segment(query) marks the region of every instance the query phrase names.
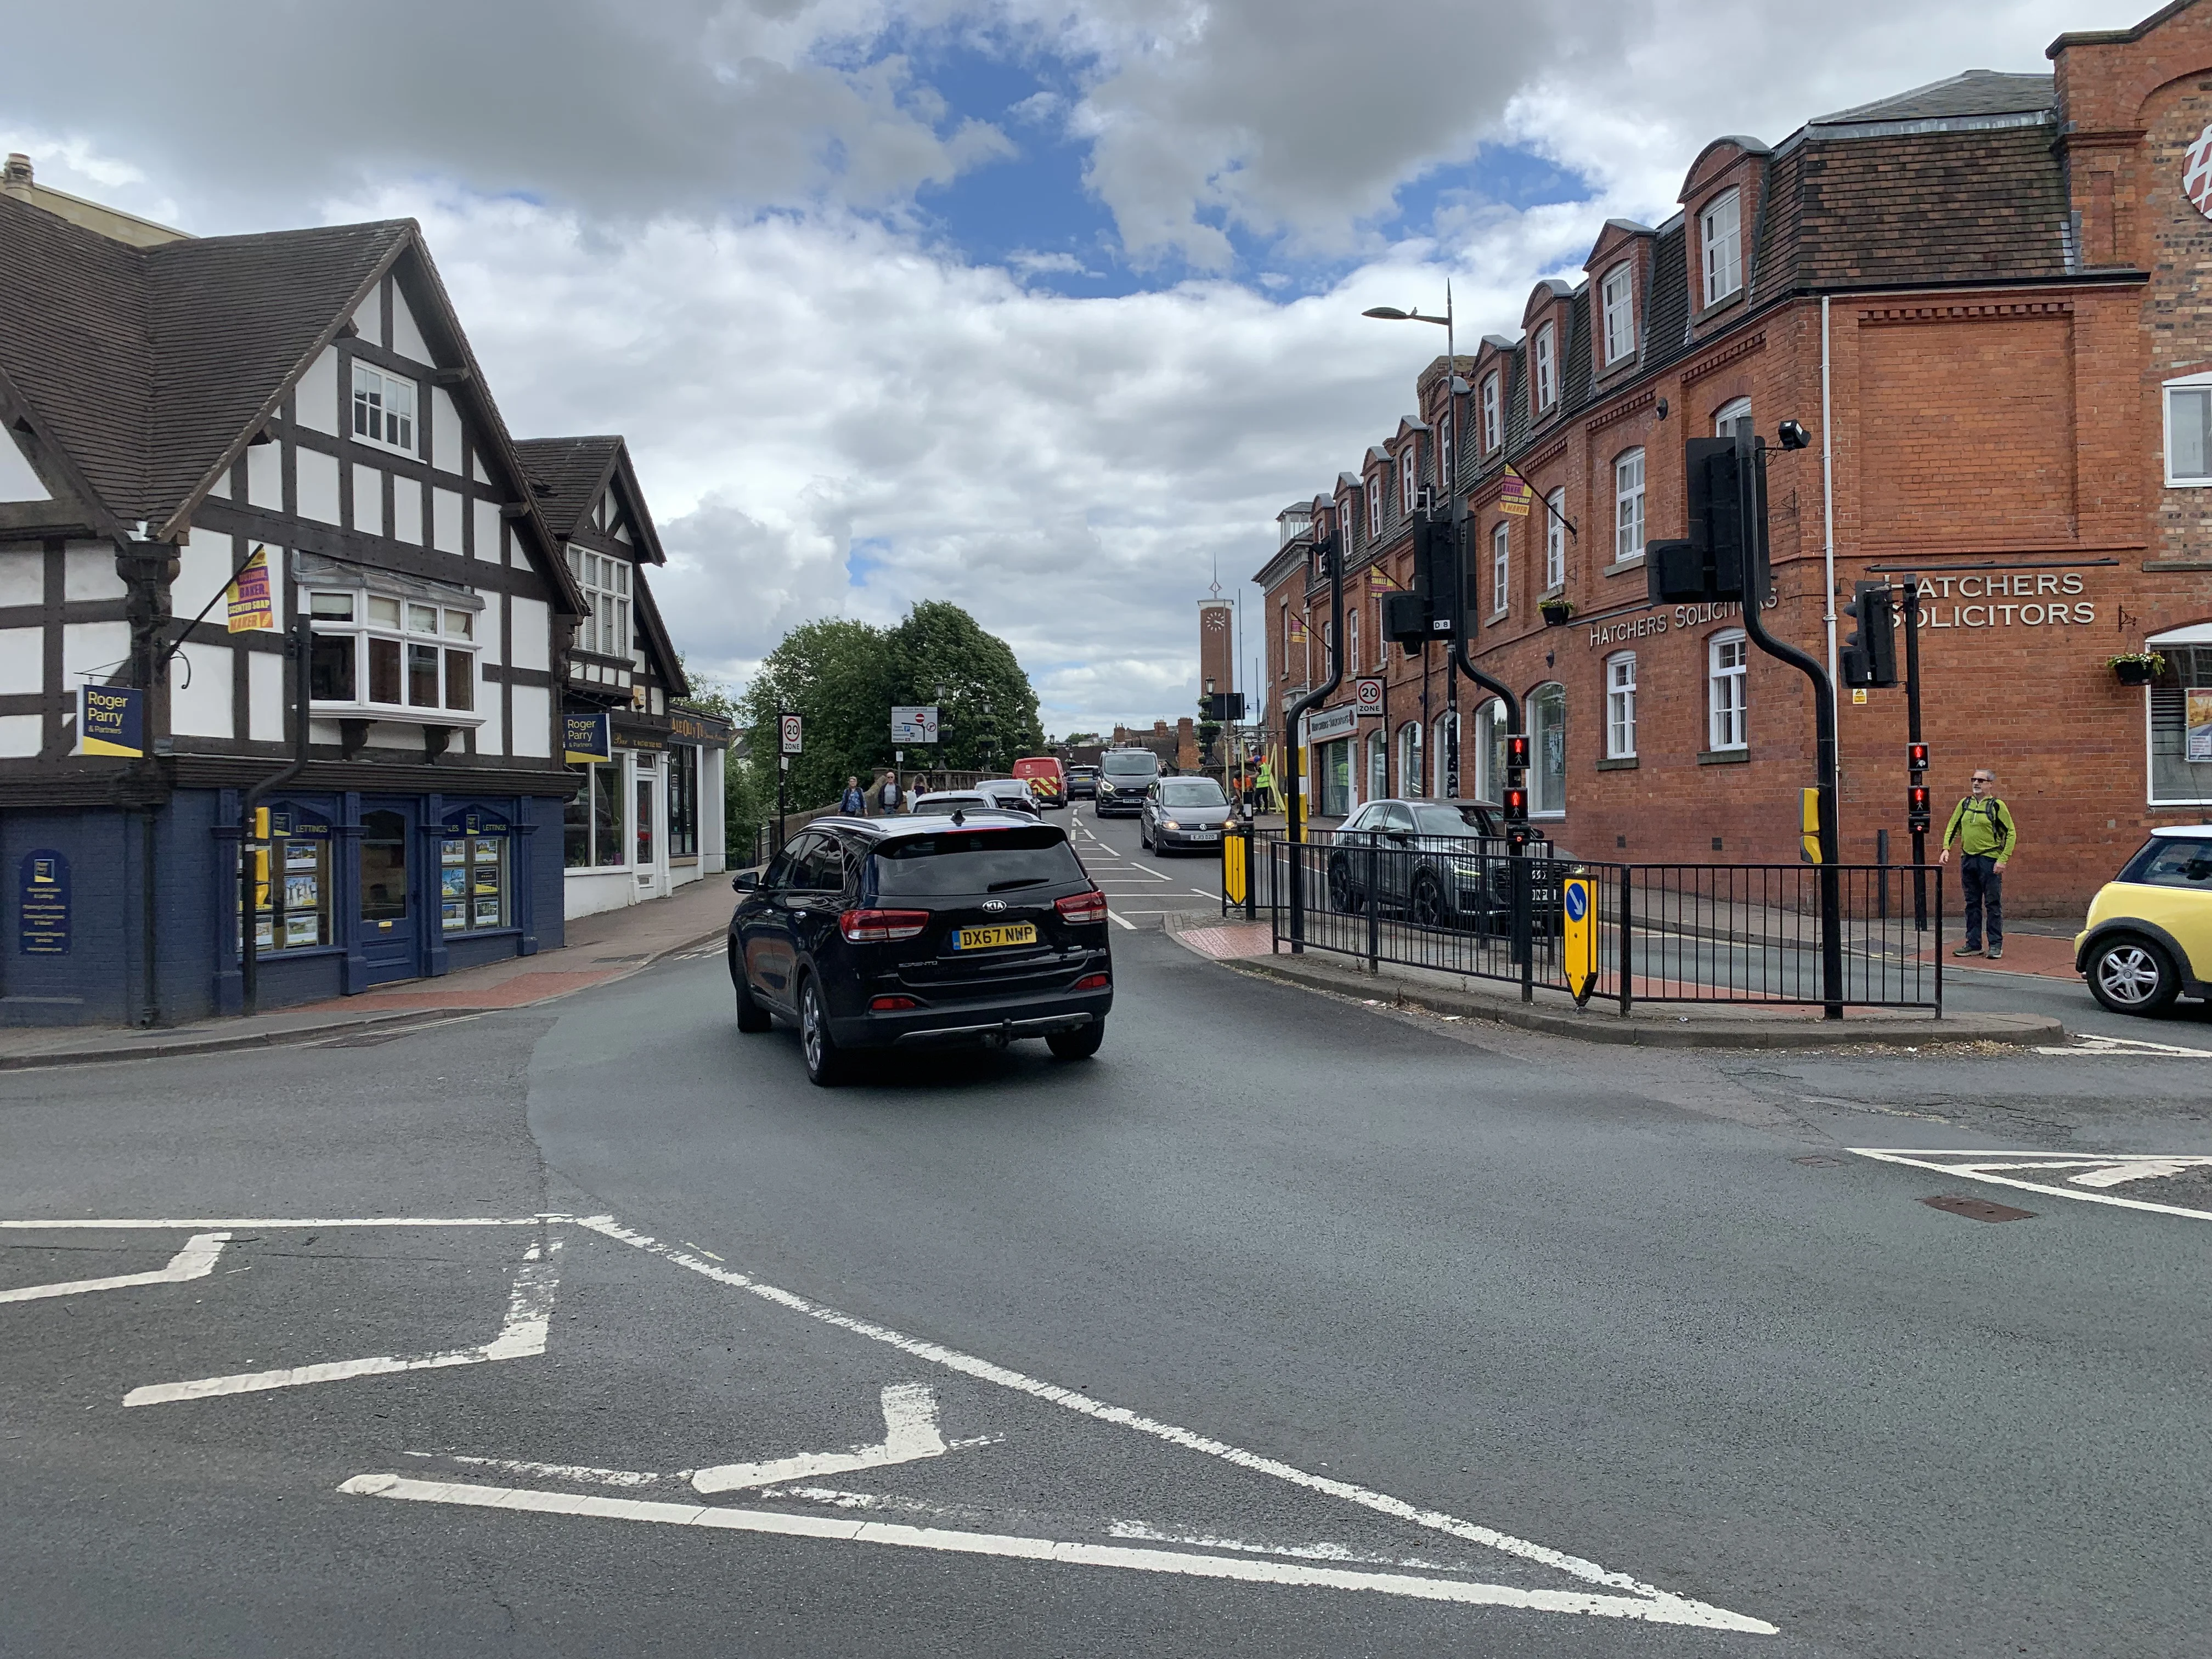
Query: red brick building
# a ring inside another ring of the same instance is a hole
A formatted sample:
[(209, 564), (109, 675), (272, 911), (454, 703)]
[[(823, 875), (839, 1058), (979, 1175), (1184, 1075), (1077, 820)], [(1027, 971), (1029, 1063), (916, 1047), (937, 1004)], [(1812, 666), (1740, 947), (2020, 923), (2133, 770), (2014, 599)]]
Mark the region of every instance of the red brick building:
[[(1476, 661), (1522, 697), (1536, 747), (1531, 802), (1559, 843), (1589, 858), (1794, 860), (1799, 787), (1812, 781), (1812, 694), (1799, 672), (1747, 647), (1735, 606), (1648, 606), (1643, 545), (1684, 532), (1684, 440), (1801, 420), (1814, 444), (1771, 459), (1772, 632), (1832, 661), (1832, 612), (1859, 580), (1919, 574), (1925, 719), (1940, 820), (1976, 765), (1994, 767), (2023, 830), (2008, 899), (2021, 912), (2070, 910), (2109, 876), (2151, 824), (2212, 819), (2212, 3), (2181, 0), (2131, 30), (2061, 36), (2050, 76), (1975, 72), (1811, 121), (1778, 144), (1717, 137), (1688, 167), (1676, 215), (1658, 227), (1608, 222), (1574, 285), (1547, 280), (1530, 295), (1518, 333), (1423, 373), (1411, 417), (1330, 490), (1283, 514), (1281, 550), (1255, 578), (1267, 591), (1267, 706), (1274, 720), (1328, 672), (1328, 590), (1311, 549), (1317, 513), (1347, 526), (1346, 679), (1310, 732), (1311, 807), (1324, 815), (1383, 793), (1498, 793), (1498, 707), (1448, 670), (1441, 646), (1422, 660), (1382, 647), (1380, 593), (1410, 583), (1410, 518), (1455, 488), (1469, 502), (1468, 578)], [(1905, 860), (1904, 690), (1841, 696), (1844, 856), (1871, 862), (1881, 829)], [(2166, 668), (2148, 688), (2122, 686), (2106, 659), (2147, 648)], [(1354, 674), (1387, 678), (1387, 715), (1351, 715)], [(1510, 514), (1509, 471), (1534, 487), (1532, 511)], [(1571, 623), (1547, 628), (1537, 607), (1547, 598), (1572, 604)]]

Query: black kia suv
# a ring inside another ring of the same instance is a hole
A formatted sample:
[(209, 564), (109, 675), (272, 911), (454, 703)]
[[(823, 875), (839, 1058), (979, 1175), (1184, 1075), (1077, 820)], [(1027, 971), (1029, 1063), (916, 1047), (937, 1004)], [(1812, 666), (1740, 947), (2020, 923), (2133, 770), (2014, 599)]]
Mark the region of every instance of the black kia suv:
[(1059, 827), (1010, 814), (978, 812), (878, 819), (831, 816), (812, 820), (762, 872), (743, 872), (732, 884), (741, 894), (728, 929), (728, 956), (740, 1031), (765, 1032), (777, 1016), (797, 1024), (810, 1080), (828, 1086), (849, 1077), (860, 1049), (1042, 1037), (1060, 1059), (1084, 1059), (1098, 1052), (1113, 995), (1106, 902)]

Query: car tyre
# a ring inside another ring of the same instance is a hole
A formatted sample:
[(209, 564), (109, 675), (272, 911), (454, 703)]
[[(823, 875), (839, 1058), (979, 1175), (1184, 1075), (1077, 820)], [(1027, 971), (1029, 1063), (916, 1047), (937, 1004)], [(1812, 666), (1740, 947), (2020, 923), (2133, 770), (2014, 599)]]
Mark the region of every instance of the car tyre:
[(1332, 855), (1327, 869), (1327, 885), (1330, 907), (1338, 913), (1350, 915), (1360, 914), (1364, 908), (1364, 895), (1351, 880), (1346, 863), (1341, 853)]
[(1408, 900), (1408, 917), (1416, 926), (1443, 928), (1449, 921), (1441, 886), (1432, 872), (1423, 871), (1416, 875)]
[(2100, 943), (2092, 952), (2087, 965), (2088, 986), (2097, 1001), (2110, 1012), (2134, 1015), (2153, 1015), (2161, 1012), (2173, 1002), (2180, 989), (2179, 976), (2166, 951), (2148, 939), (2135, 935), (2118, 935)]
[(834, 1087), (848, 1080), (851, 1072), (850, 1057), (836, 1045), (829, 1027), (825, 1006), (816, 978), (811, 975), (802, 982), (800, 993), (800, 1040), (809, 1081), (818, 1086)]
[(1047, 1036), (1048, 1048), (1055, 1058), (1063, 1060), (1086, 1059), (1096, 1055), (1103, 1043), (1106, 1021), (1103, 1018), (1094, 1019), (1085, 1026), (1071, 1030), (1052, 1033)]
[(1139, 830), (1141, 848), (1146, 850), (1152, 850), (1153, 844), (1150, 834), (1148, 823), (1140, 817)]
[(731, 972), (734, 988), (737, 1027), (741, 1033), (756, 1034), (766, 1032), (772, 1029), (773, 1020), (768, 1009), (754, 997), (734, 950), (731, 956)]

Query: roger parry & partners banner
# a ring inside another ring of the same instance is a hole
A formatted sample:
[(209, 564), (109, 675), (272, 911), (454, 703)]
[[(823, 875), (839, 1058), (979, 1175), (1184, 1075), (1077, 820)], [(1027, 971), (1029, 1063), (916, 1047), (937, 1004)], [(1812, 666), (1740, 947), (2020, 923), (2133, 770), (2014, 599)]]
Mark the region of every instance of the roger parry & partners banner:
[(611, 761), (609, 715), (605, 712), (592, 714), (563, 713), (564, 759), (568, 764)]
[(143, 756), (143, 691), (137, 688), (87, 684), (79, 687), (78, 729), (80, 754), (135, 757)]

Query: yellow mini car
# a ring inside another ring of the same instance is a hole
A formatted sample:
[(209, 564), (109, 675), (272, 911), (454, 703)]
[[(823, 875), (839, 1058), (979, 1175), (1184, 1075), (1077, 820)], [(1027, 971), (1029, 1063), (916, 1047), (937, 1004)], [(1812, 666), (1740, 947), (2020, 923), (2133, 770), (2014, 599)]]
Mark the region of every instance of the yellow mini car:
[(2099, 1003), (2115, 1012), (2152, 1015), (2169, 1006), (2179, 994), (2212, 1000), (2212, 825), (2157, 829), (2113, 880), (2100, 890), (2089, 910), (2087, 927), (2076, 939), (2076, 965)]

